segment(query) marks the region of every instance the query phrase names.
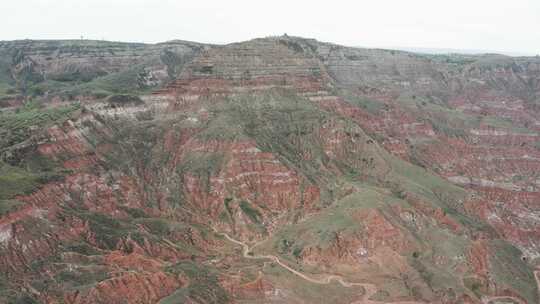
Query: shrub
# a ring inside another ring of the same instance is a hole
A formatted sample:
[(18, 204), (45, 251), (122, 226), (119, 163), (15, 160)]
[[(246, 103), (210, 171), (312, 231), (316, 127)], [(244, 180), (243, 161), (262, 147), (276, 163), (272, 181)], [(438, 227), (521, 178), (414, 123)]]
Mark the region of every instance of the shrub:
[(106, 100), (110, 105), (114, 107), (118, 106), (135, 105), (142, 104), (143, 102), (140, 98), (139, 96), (128, 94), (116, 94), (118, 95), (113, 95), (109, 96)]
[[(190, 284), (186, 287), (184, 295), (180, 301), (174, 301), (174, 303), (178, 303), (191, 302), (215, 304), (228, 302), (228, 298), (227, 294), (220, 284), (215, 272), (215, 270), (206, 266), (189, 261), (185, 261), (169, 267), (168, 266), (167, 272), (178, 274), (182, 273), (189, 278)], [(163, 302), (168, 303), (169, 299), (164, 299)], [(186, 300), (185, 296), (193, 300), (191, 301)]]
[(260, 223), (260, 219), (261, 215), (260, 212), (252, 207), (251, 206), (247, 201), (241, 201), (240, 203), (240, 207), (243, 212), (248, 216), (253, 223)]

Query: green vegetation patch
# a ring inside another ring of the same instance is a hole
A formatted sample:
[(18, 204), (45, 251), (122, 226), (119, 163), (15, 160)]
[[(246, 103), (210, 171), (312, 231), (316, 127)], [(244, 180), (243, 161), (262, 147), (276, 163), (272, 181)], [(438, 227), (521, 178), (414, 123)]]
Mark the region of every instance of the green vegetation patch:
[[(392, 169), (386, 178), (388, 183), (396, 185), (400, 189), (397, 192), (407, 191), (415, 194), (422, 198), (427, 202), (431, 202), (434, 206), (442, 208), (446, 214), (461, 223), (465, 227), (469, 227), (475, 230), (490, 233), (494, 232), (492, 228), (480, 220), (467, 215), (464, 210), (463, 202), (466, 197), (466, 191), (444, 179), (420, 167), (413, 165), (387, 153), (382, 153), (383, 157), (388, 163)], [(401, 194), (396, 193), (397, 197)]]
[(0, 51), (0, 96), (7, 93), (7, 89), (11, 88), (14, 83), (14, 81), (12, 78), (10, 70), (12, 61), (11, 62), (12, 57), (9, 53), (4, 51)]
[(74, 241), (72, 242), (68, 242), (63, 244), (63, 248), (65, 251), (78, 253), (86, 256), (97, 255), (101, 253), (102, 252), (98, 250), (89, 244), (85, 242), (81, 241), (80, 242)]
[(37, 304), (41, 303), (32, 296), (33, 295), (27, 294), (21, 294), (19, 295), (14, 297), (8, 298), (6, 303), (9, 304)]
[(210, 183), (210, 178), (216, 175), (220, 172), (225, 161), (225, 154), (218, 152), (219, 153), (209, 152), (189, 152), (182, 163), (176, 170), (180, 173), (189, 173), (197, 177), (202, 181), (205, 188), (209, 191)]
[(80, 104), (72, 104), (64, 106), (52, 107), (45, 108), (37, 102), (28, 102), (22, 107), (12, 111), (0, 111), (0, 149), (16, 144), (28, 139), (33, 132), (53, 125), (54, 124), (59, 124), (68, 119), (72, 118), (80, 108)]
[(106, 267), (101, 267), (97, 266), (93, 267), (85, 266), (87, 267), (72, 267), (71, 269), (67, 269), (63, 270), (58, 273), (54, 276), (55, 281), (63, 285), (68, 289), (73, 290), (83, 290), (92, 287), (97, 283), (104, 280), (108, 279), (109, 275)]
[(363, 109), (371, 114), (375, 115), (379, 114), (384, 109), (385, 105), (378, 101), (354, 94), (348, 90), (342, 89), (335, 93), (341, 96), (349, 103)]
[(135, 105), (139, 105), (143, 103), (143, 102), (140, 97), (136, 95), (126, 94), (115, 94), (117, 95), (112, 95), (106, 98), (106, 101), (112, 106), (116, 106)]
[(100, 246), (106, 249), (114, 250), (119, 240), (130, 237), (141, 245), (143, 242), (143, 236), (134, 224), (118, 219), (117, 219), (105, 214), (77, 209), (68, 209), (67, 212), (79, 217), (88, 222), (90, 226), (90, 230), (94, 233), (96, 240)]
[(464, 137), (468, 135), (469, 130), (478, 128), (483, 125), (512, 132), (528, 134), (533, 132), (532, 131), (522, 127), (517, 126), (511, 121), (507, 119), (499, 117), (487, 115), (476, 115), (465, 113), (460, 110), (454, 109), (450, 107), (440, 99), (432, 96), (419, 96), (408, 94), (400, 95), (397, 101), (410, 110), (415, 111), (419, 111), (424, 120), (431, 124), (434, 130), (439, 133), (451, 137)]
[(5, 161), (0, 160), (0, 214), (11, 212), (22, 204), (12, 198), (18, 195), (29, 194), (43, 184), (60, 179), (65, 172), (59, 169), (59, 164), (33, 150), (28, 151), (8, 150), (11, 146), (21, 143), (30, 138), (33, 133), (41, 131), (42, 129), (70, 118), (79, 109), (79, 105), (71, 105), (52, 108), (42, 108), (37, 103), (31, 102), (21, 108), (14, 110), (0, 112), (0, 150)]
[(163, 299), (158, 303), (162, 304), (182, 303), (189, 302), (215, 304), (227, 303), (229, 299), (226, 292), (219, 283), (217, 276), (217, 270), (191, 261), (185, 261), (169, 267), (165, 271), (175, 274), (183, 274), (188, 277), (189, 283), (187, 286), (178, 290), (170, 296)]
[(482, 294), (485, 292), (485, 288), (481, 280), (475, 277), (464, 277), (463, 282), (464, 286), (471, 291), (479, 298), (481, 298)]
[[(129, 175), (133, 174), (133, 170), (142, 170), (142, 167), (150, 172), (155, 169), (161, 168), (166, 160), (170, 155), (167, 153), (161, 153), (163, 148), (161, 140), (165, 130), (164, 126), (155, 124), (151, 122), (137, 122), (127, 119), (116, 119), (100, 118), (104, 124), (108, 126), (112, 131), (113, 136), (108, 136), (99, 131), (99, 126), (90, 125), (88, 126), (96, 129), (96, 134), (101, 136), (94, 139), (96, 145), (101, 144), (107, 144), (116, 147), (108, 151), (105, 155), (107, 159), (107, 165), (118, 169)], [(130, 158), (125, 156), (130, 154)], [(146, 185), (150, 187), (153, 185)]]
[(247, 137), (244, 133), (242, 122), (228, 106), (222, 104), (212, 106), (212, 117), (206, 123), (204, 130), (197, 134), (198, 138), (205, 141), (214, 140), (230, 141), (233, 140), (247, 139)]
[(186, 171), (194, 174), (200, 176), (206, 176), (218, 174), (221, 169), (225, 156), (223, 153), (203, 152), (189, 152), (186, 156), (184, 161), (182, 165), (182, 169)]
[(214, 138), (223, 133), (226, 138), (233, 139), (249, 138), (254, 139), (261, 150), (271, 152), (280, 158), (287, 166), (291, 166), (303, 173), (312, 181), (323, 178), (326, 172), (320, 168), (327, 160), (317, 130), (329, 117), (329, 113), (322, 110), (305, 98), (297, 95), (293, 92), (285, 90), (273, 90), (258, 94), (248, 94), (234, 95), (217, 102), (216, 106), (212, 108), (212, 118), (224, 126), (223, 128), (211, 125), (203, 134), (208, 138)]
[(43, 182), (47, 180), (47, 176), (33, 173), (17, 167), (11, 166), (0, 161), (0, 202), (3, 206), (14, 205), (14, 202), (4, 201), (12, 198), (17, 195), (21, 195), (30, 193), (38, 187)]
[(354, 212), (364, 209), (383, 208), (388, 205), (397, 204), (406, 204), (401, 200), (381, 194), (374, 188), (365, 185), (365, 188), (347, 196), (330, 206), (320, 213), (310, 217), (303, 221), (298, 223), (289, 225), (277, 231), (272, 238), (271, 244), (272, 248), (267, 248), (282, 254), (290, 254), (297, 258), (305, 247), (317, 247), (323, 249), (327, 248), (332, 245), (336, 238), (337, 234), (344, 236), (363, 232), (363, 224), (353, 217)]
[(387, 153), (383, 153), (382, 155), (391, 168), (391, 173), (387, 176), (387, 180), (395, 182), (400, 185), (403, 189), (427, 198), (431, 201), (433, 201), (441, 203), (442, 198), (448, 201), (453, 201), (458, 202), (465, 198), (466, 193), (464, 189), (458, 187), (438, 176), (431, 173), (420, 167), (413, 165)]
[[(0, 217), (1, 217), (16, 210), (21, 206), (25, 204), (21, 202), (16, 200), (2, 200), (4, 199), (0, 200)], [(1, 184), (0, 187), (2, 187)], [(1, 180), (1, 176), (0, 178)]]
[(526, 299), (528, 303), (539, 303), (537, 286), (533, 271), (529, 265), (524, 261), (522, 259), (522, 252), (507, 242), (502, 240), (495, 240), (490, 243), (490, 251), (489, 262), (490, 272), (494, 277), (496, 281), (500, 285), (505, 285), (510, 289), (515, 291)]
[[(197, 226), (160, 218), (115, 218), (107, 214), (89, 211), (79, 208), (64, 209), (66, 213), (80, 218), (88, 222), (91, 230), (97, 242), (98, 247), (102, 249), (113, 250), (115, 249), (119, 241), (130, 238), (139, 244), (143, 246), (145, 238), (154, 243), (162, 243), (166, 246), (172, 246), (182, 251), (196, 256), (200, 254), (199, 250), (191, 244), (182, 240), (175, 240), (174, 242), (168, 239), (180, 235), (185, 235), (191, 233), (194, 228), (204, 239), (208, 234)], [(73, 251), (87, 255), (92, 253), (93, 248), (89, 248), (83, 243), (65, 245)], [(141, 231), (138, 225), (145, 225), (147, 231)], [(83, 252), (88, 250), (90, 252)]]
[[(417, 232), (420, 234), (419, 240), (426, 240), (425, 247), (417, 251), (413, 252), (409, 258), (409, 263), (418, 273), (424, 282), (433, 290), (443, 290), (451, 288), (455, 291), (462, 291), (461, 279), (456, 275), (455, 270), (461, 266), (466, 255), (469, 241), (464, 235), (456, 235), (449, 231), (435, 225)], [(446, 257), (448, 263), (442, 264), (433, 263), (434, 260), (441, 257)]]
[(9, 84), (0, 82), (0, 101), (2, 97), (6, 97), (6, 98), (15, 93), (15, 89), (10, 85)]
[(260, 223), (262, 216), (258, 210), (252, 207), (250, 203), (244, 200), (240, 202), (240, 209), (249, 217), (252, 222), (257, 224)]

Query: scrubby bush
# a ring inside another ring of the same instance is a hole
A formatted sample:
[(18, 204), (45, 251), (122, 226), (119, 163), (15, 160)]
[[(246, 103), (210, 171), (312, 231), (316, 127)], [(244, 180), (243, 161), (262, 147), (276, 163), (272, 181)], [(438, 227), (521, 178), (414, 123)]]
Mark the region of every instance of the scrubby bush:
[(142, 104), (143, 102), (139, 96), (128, 94), (115, 94), (117, 95), (112, 95), (106, 98), (106, 100), (110, 105), (114, 107), (119, 106), (133, 105)]

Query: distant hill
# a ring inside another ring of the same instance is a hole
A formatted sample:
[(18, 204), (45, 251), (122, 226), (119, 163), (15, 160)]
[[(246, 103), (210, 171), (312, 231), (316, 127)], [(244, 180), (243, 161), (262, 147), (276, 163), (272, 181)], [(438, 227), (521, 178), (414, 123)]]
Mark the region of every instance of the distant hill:
[(437, 48), (414, 47), (383, 47), (384, 49), (388, 49), (401, 50), (415, 53), (436, 54), (464, 54), (469, 55), (492, 54), (499, 54), (516, 57), (521, 56), (534, 56), (538, 55), (533, 53), (519, 52), (498, 51), (492, 50), (470, 49)]

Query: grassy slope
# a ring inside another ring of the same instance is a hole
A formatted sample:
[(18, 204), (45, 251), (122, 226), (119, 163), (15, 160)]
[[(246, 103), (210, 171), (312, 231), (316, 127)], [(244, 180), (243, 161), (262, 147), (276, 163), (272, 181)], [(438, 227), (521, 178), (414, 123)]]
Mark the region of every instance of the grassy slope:
[(180, 289), (171, 295), (161, 300), (158, 304), (165, 304), (182, 303), (190, 300), (199, 303), (217, 304), (228, 302), (229, 297), (219, 284), (217, 278), (217, 271), (209, 267), (203, 266), (193, 262), (187, 261), (173, 265), (166, 270), (172, 273), (178, 274), (182, 273), (188, 277), (190, 281), (188, 286)]
[(437, 131), (451, 137), (460, 136), (464, 136), (468, 130), (478, 128), (482, 125), (503, 129), (518, 133), (531, 134), (532, 130), (517, 126), (509, 120), (499, 117), (487, 115), (474, 115), (466, 113), (458, 109), (453, 109), (438, 101), (419, 96), (414, 96), (410, 94), (401, 94), (397, 100), (400, 105), (403, 105), (406, 110), (420, 112), (422, 117), (424, 117), (433, 127)]
[(79, 105), (71, 105), (47, 109), (41, 109), (36, 103), (30, 103), (25, 106), (15, 111), (8, 111), (0, 112), (0, 152), (3, 156), (8, 155), (14, 155), (18, 159), (12, 164), (8, 164), (4, 160), (0, 160), (0, 215), (15, 209), (22, 204), (13, 198), (18, 195), (27, 194), (33, 191), (41, 185), (47, 182), (61, 177), (62, 171), (56, 163), (36, 153), (31, 152), (23, 155), (19, 151), (9, 152), (10, 147), (21, 143), (29, 139), (36, 130), (41, 130), (56, 123), (60, 123), (78, 113)]
[(0, 51), (0, 98), (9, 95), (8, 90), (12, 89), (14, 84), (14, 82), (12, 78), (11, 77), (10, 69), (11, 63), (11, 56), (6, 52), (4, 52)]
[(78, 104), (73, 104), (65, 106), (46, 108), (42, 108), (37, 102), (28, 102), (26, 105), (15, 110), (4, 111), (0, 112), (0, 150), (22, 142), (30, 138), (31, 134), (36, 130), (43, 129), (71, 118), (72, 115), (77, 115), (77, 111), (81, 108)]
[(493, 275), (496, 281), (502, 286), (508, 286), (515, 290), (519, 291), (520, 295), (526, 298), (529, 303), (534, 303), (538, 301), (538, 291), (536, 282), (533, 271), (530, 268), (528, 264), (521, 259), (522, 253), (516, 248), (504, 240), (495, 240), (490, 243), (491, 254), (489, 260), (490, 271)]

